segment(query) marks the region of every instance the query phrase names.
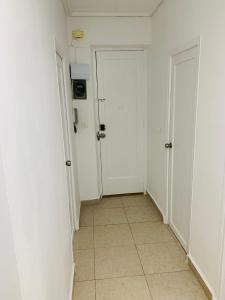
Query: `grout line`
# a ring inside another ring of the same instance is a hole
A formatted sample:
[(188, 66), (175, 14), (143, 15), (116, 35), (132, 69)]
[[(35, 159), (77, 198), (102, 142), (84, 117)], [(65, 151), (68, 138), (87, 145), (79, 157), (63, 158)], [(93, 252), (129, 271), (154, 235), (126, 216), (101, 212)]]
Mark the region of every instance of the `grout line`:
[(155, 221), (151, 220), (153, 221), (144, 221), (140, 222), (142, 221), (138, 222), (137, 221), (135, 222), (129, 222), (128, 220), (128, 223), (117, 223), (101, 224), (97, 224), (92, 226), (88, 225), (84, 226), (85, 225), (79, 227), (82, 228), (93, 227), (101, 226), (116, 225), (120, 225), (133, 224), (137, 224), (152, 223), (162, 223), (162, 221), (158, 220), (153, 220)]
[[(107, 246), (95, 247), (95, 249), (102, 249), (115, 248), (126, 247), (130, 247), (135, 245), (140, 246), (151, 245), (168, 244), (172, 243), (175, 244), (175, 242), (174, 241), (162, 242), (145, 243), (141, 244), (135, 243), (135, 241), (133, 235), (132, 236), (133, 242), (132, 244), (128, 244), (114, 245), (115, 246), (111, 245)], [(94, 248), (88, 248), (86, 249), (78, 249), (81, 250), (91, 250)]]
[(110, 277), (98, 279), (95, 281), (102, 281), (106, 280), (119, 279), (127, 278), (142, 277), (146, 277), (143, 275), (128, 275), (126, 276), (122, 276), (114, 277)]
[[(128, 222), (130, 230), (132, 235), (132, 237), (134, 241), (134, 245), (139, 259), (140, 265), (141, 265), (144, 276), (147, 286), (148, 290), (150, 294), (151, 299), (153, 299), (152, 293), (151, 292), (146, 278), (144, 269), (141, 259), (140, 255), (138, 251), (137, 245), (135, 240), (131, 226), (130, 222), (129, 224)], [(125, 214), (127, 218), (128, 219), (125, 208), (124, 210)]]
[[(94, 250), (93, 248), (94, 252), (94, 279), (95, 293), (95, 300), (96, 300), (97, 296), (96, 295), (96, 282), (95, 277), (96, 279), (95, 265), (96, 267), (95, 260), (96, 255), (95, 250), (95, 233), (94, 235), (95, 231), (94, 228), (95, 228), (93, 225), (93, 242)], [(94, 220), (93, 221), (94, 223)]]
[[(110, 226), (125, 225), (129, 224), (133, 225), (140, 224), (150, 223), (153, 224), (158, 223), (162, 224), (163, 223), (162, 222), (158, 220), (159, 221), (150, 221), (138, 222), (134, 222), (130, 223), (128, 220), (128, 223), (120, 223), (108, 224), (98, 225), (94, 225), (94, 227), (99, 227)], [(166, 225), (163, 224), (165, 227)], [(93, 226), (88, 226), (91, 227)], [(87, 225), (86, 227), (88, 227)]]
[(102, 278), (98, 278), (94, 279), (86, 280), (75, 281), (75, 283), (79, 282), (83, 282), (100, 281), (105, 280), (126, 278), (139, 277), (144, 277), (158, 275), (167, 274), (180, 273), (187, 272), (192, 273), (192, 271), (190, 270), (176, 270), (178, 271), (165, 272), (145, 274), (129, 275), (123, 276), (125, 275), (121, 276), (109, 277)]
[[(133, 243), (127, 244), (114, 245), (102, 246), (95, 246), (88, 248), (83, 248), (77, 249), (77, 248), (74, 250), (79, 251), (91, 250), (98, 249), (104, 249), (113, 248), (126, 247), (130, 247), (135, 245), (140, 246), (151, 245), (168, 244), (176, 244), (176, 242), (172, 240), (170, 241), (153, 242), (145, 243), (135, 243), (135, 241), (132, 234), (132, 237)], [(127, 224), (128, 226), (130, 225), (128, 224)], [(179, 246), (178, 247), (180, 250)]]

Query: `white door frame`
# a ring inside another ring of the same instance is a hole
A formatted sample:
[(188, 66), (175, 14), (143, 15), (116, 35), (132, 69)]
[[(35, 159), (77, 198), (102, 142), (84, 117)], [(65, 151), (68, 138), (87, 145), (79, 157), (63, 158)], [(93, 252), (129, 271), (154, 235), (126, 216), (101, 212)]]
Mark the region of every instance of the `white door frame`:
[[(77, 218), (77, 207), (81, 205), (76, 205), (76, 201), (79, 201), (79, 199), (76, 199), (75, 182), (75, 175), (73, 169), (75, 166), (75, 161), (74, 163), (72, 152), (73, 152), (71, 139), (72, 113), (69, 109), (68, 104), (68, 100), (70, 99), (68, 89), (66, 82), (66, 79), (68, 75), (68, 70), (67, 65), (68, 65), (65, 54), (62, 47), (60, 47), (60, 45), (56, 38), (54, 38), (55, 59), (56, 71), (57, 73), (57, 54), (61, 57), (62, 61), (63, 71), (64, 84), (65, 90), (65, 97), (66, 101), (65, 105), (67, 121), (68, 135), (68, 140), (69, 144), (68, 147), (70, 159), (72, 163), (71, 171), (72, 199), (72, 215), (73, 219), (72, 221), (73, 231), (75, 231), (79, 230), (79, 218)], [(71, 108), (72, 106), (72, 98), (71, 100)], [(60, 113), (61, 111), (61, 107), (59, 107), (60, 109)], [(60, 99), (59, 101), (59, 106), (60, 104)], [(67, 177), (66, 180), (68, 180)], [(68, 197), (69, 199), (69, 194)]]
[[(147, 140), (148, 142), (147, 135), (147, 117), (148, 109), (147, 111), (148, 91), (148, 70), (147, 65), (148, 67), (148, 63), (149, 46), (140, 46), (138, 45), (133, 47), (127, 46), (121, 46), (97, 46), (91, 47), (92, 57), (93, 78), (94, 96), (94, 100), (95, 122), (95, 131), (97, 134), (98, 128), (98, 97), (97, 66), (97, 60), (96, 53), (99, 51), (128, 51), (143, 51), (144, 57), (146, 63), (144, 67), (144, 77), (145, 79), (144, 84), (146, 87), (143, 92), (143, 108), (146, 113), (143, 116), (144, 125), (143, 128), (144, 134), (142, 135), (146, 138), (143, 141), (144, 145), (143, 146), (144, 151), (143, 156), (144, 165), (143, 176), (144, 191), (146, 194), (147, 190)], [(103, 194), (103, 190), (101, 174), (102, 174), (101, 167), (101, 154), (100, 143), (96, 140), (96, 147), (98, 170), (98, 182), (99, 198), (102, 198)]]
[[(168, 108), (167, 141), (164, 142), (169, 142), (172, 137), (172, 131), (171, 133), (173, 118), (173, 58), (177, 55), (196, 47), (197, 49), (197, 74), (196, 97), (196, 104), (195, 111), (196, 109), (195, 120), (195, 124), (197, 123), (198, 99), (199, 81), (200, 49), (201, 41), (199, 36), (198, 38), (194, 39), (186, 44), (179, 47), (171, 51), (169, 57), (169, 103)], [(166, 165), (166, 182), (167, 188), (166, 186), (167, 204), (167, 215), (165, 223), (170, 224), (171, 216), (171, 211), (172, 201), (171, 197), (172, 175), (171, 170), (172, 172), (172, 154), (169, 150), (166, 155), (167, 164)], [(193, 146), (194, 148), (193, 155), (192, 188), (193, 186), (194, 179), (195, 173), (195, 169), (196, 135), (196, 127), (195, 125), (194, 135), (194, 142)], [(193, 191), (193, 187), (192, 189), (190, 205), (190, 225), (191, 223), (192, 207)], [(189, 234), (187, 249), (187, 254), (189, 253), (190, 235), (190, 229)]]
[(218, 264), (217, 264), (219, 272), (218, 277), (218, 288), (217, 286), (219, 293), (218, 291), (219, 296), (218, 300), (224, 300), (225, 298), (225, 201), (224, 201), (225, 197), (225, 166), (224, 168), (224, 172), (223, 189), (222, 198), (224, 202), (223, 203), (222, 220), (221, 228), (222, 228), (220, 236), (219, 252), (218, 259)]
[(221, 270), (220, 271), (219, 288), (220, 292), (220, 296), (219, 300), (221, 300), (225, 299), (225, 232), (223, 227), (224, 238), (223, 239), (223, 246), (221, 250), (222, 254), (220, 259), (219, 260), (221, 263), (218, 264)]

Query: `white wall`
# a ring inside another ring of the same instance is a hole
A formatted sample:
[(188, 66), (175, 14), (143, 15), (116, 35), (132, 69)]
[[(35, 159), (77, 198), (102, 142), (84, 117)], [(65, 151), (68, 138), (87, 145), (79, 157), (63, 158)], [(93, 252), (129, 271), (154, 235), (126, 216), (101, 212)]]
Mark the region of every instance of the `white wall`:
[[(80, 192), (82, 200), (89, 200), (99, 198), (98, 179), (97, 157), (96, 132), (95, 124), (94, 101), (93, 70), (93, 65), (92, 47), (97, 46), (109, 46), (113, 47), (122, 46), (136, 46), (141, 45), (146, 46), (151, 44), (151, 22), (150, 18), (101, 18), (95, 17), (93, 18), (69, 18), (68, 23), (68, 29), (69, 39), (71, 42), (71, 62), (86, 63), (91, 64), (91, 78), (88, 82), (88, 97), (87, 101), (75, 101), (75, 106), (78, 107), (79, 115), (79, 121), (77, 139), (78, 171)], [(71, 41), (71, 32), (76, 29), (82, 29), (85, 33), (85, 39), (77, 43)]]
[[(69, 209), (67, 197), (67, 190), (58, 92), (54, 44), (52, 37), (56, 37), (63, 50), (67, 51), (67, 44), (66, 17), (60, 0), (10, 0), (6, 2), (1, 1), (0, 14), (1, 25), (0, 72), (1, 91), (0, 99), (1, 103), (0, 118), (0, 144), (2, 156), (2, 164), (14, 247), (14, 254), (17, 264), (21, 295), (21, 300), (47, 300), (51, 299), (60, 300), (69, 300), (73, 268), (73, 262), (71, 238), (71, 231), (69, 221)], [(17, 282), (15, 277), (15, 284), (11, 287), (17, 289)], [(14, 299), (20, 299), (17, 292)], [(8, 247), (3, 243), (0, 248)], [(7, 296), (0, 298), (8, 300)], [(6, 269), (2, 270), (5, 276)], [(11, 265), (8, 260), (7, 265)]]
[(225, 67), (225, 41), (224, 37), (225, 20), (224, 16), (225, 2), (221, 0), (214, 1), (208, 0), (188, 0), (165, 0), (163, 4), (153, 18), (153, 43), (151, 59), (151, 87), (152, 93), (149, 114), (149, 133), (151, 145), (149, 155), (149, 175), (148, 188), (164, 214), (167, 215), (166, 190), (166, 151), (163, 146), (168, 140), (167, 130), (168, 118), (169, 59), (170, 51), (187, 43), (196, 37), (201, 36), (200, 76), (197, 118), (197, 129), (196, 160), (194, 168), (194, 192), (192, 208), (190, 252), (190, 256), (198, 269), (214, 293), (218, 298), (219, 290), (219, 276), (221, 264), (220, 260), (221, 256), (223, 205), (223, 186), (225, 151), (225, 141), (224, 137), (225, 131), (225, 93), (224, 89)]
[(21, 294), (20, 290), (19, 281), (18, 271), (13, 240), (12, 230), (10, 217), (8, 203), (5, 192), (4, 178), (2, 172), (2, 162), (0, 158), (0, 202), (0, 225), (1, 247), (0, 264), (2, 272), (0, 274), (0, 299), (15, 300), (21, 300)]

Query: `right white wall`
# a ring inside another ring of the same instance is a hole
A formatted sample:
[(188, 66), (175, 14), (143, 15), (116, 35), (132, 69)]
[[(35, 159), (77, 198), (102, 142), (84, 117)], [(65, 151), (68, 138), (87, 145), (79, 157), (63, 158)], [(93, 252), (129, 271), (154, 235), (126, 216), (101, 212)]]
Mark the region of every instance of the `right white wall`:
[(224, 215), (224, 200), (223, 196), (225, 155), (225, 44), (224, 32), (225, 24), (225, 4), (224, 0), (213, 1), (209, 0), (165, 0), (152, 19), (153, 31), (153, 44), (151, 54), (151, 96), (149, 108), (149, 156), (148, 189), (164, 215), (167, 216), (167, 175), (167, 153), (164, 148), (164, 144), (168, 141), (169, 77), (169, 52), (186, 44), (197, 37), (201, 37), (200, 66), (198, 100), (194, 176), (194, 184), (191, 225), (190, 256), (193, 262), (213, 293), (215, 297), (219, 299), (223, 227)]

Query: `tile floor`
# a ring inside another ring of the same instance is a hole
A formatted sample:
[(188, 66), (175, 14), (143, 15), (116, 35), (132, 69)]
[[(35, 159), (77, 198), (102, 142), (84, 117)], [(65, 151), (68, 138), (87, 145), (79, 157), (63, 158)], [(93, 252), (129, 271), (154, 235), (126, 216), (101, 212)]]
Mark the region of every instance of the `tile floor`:
[(74, 249), (75, 254), (76, 268), (74, 295), (74, 300), (205, 300), (209, 299), (205, 295), (201, 286), (185, 262), (185, 254), (175, 238), (166, 225), (164, 225), (158, 212), (149, 197), (141, 195), (115, 197), (105, 198), (96, 204), (82, 206), (80, 224), (80, 231), (76, 233)]

